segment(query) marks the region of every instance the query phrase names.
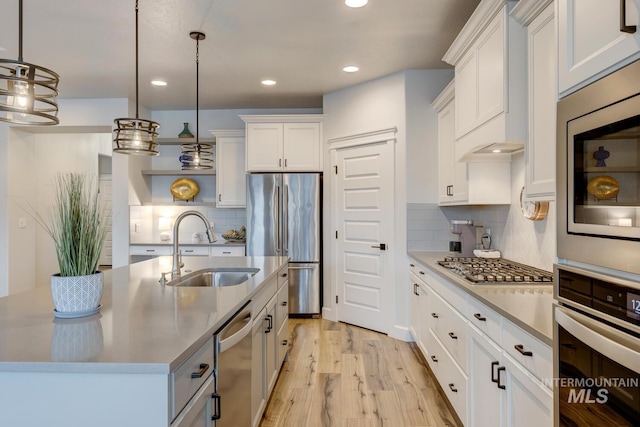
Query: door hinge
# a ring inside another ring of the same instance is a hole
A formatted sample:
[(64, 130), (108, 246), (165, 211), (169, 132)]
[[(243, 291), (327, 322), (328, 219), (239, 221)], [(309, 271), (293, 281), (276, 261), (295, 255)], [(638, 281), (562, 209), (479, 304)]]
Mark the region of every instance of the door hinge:
[(338, 173), (338, 166), (336, 165), (334, 165), (334, 169), (336, 176)]
[(337, 294), (335, 298), (336, 300), (336, 304), (338, 304), (339, 300), (339, 298)]
[(335, 238), (338, 239), (338, 232), (336, 229), (335, 234)]

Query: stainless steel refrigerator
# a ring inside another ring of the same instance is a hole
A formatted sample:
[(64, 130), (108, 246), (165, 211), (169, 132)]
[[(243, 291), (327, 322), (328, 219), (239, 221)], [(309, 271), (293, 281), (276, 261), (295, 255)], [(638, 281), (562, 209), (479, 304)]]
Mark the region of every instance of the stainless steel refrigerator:
[(289, 256), (289, 314), (311, 315), (320, 313), (321, 286), (321, 188), (322, 178), (320, 173), (260, 173), (247, 175), (247, 232), (246, 251), (248, 256)]

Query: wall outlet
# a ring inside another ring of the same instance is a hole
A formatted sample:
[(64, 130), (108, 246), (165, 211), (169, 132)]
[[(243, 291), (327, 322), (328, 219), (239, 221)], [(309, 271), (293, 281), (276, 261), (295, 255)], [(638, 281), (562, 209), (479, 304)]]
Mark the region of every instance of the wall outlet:
[(135, 223), (134, 228), (136, 233), (139, 233), (141, 228), (140, 224), (139, 223)]
[(27, 219), (25, 218), (19, 218), (18, 221), (18, 228), (21, 229), (25, 229), (27, 226)]

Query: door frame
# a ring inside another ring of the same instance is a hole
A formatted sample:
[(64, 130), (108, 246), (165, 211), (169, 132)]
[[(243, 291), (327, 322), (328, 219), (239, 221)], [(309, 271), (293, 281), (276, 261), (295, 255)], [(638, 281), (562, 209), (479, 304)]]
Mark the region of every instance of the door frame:
[[(338, 244), (334, 234), (338, 227), (337, 218), (337, 184), (334, 178), (337, 153), (338, 149), (384, 143), (393, 145), (394, 158), (391, 163), (393, 168), (392, 174), (393, 178), (392, 186), (395, 194), (396, 174), (395, 148), (397, 141), (397, 127), (391, 127), (378, 130), (331, 139), (327, 142), (330, 156), (330, 167), (327, 173), (331, 175), (330, 192), (331, 207), (330, 212), (330, 247), (331, 251), (329, 259), (330, 263), (329, 285), (328, 293), (330, 305), (323, 305), (322, 316), (328, 320), (339, 321), (338, 307), (335, 303), (335, 299), (338, 294), (337, 285), (337, 248)], [(394, 327), (396, 299), (395, 292), (389, 292), (388, 306), (390, 309), (386, 316), (387, 327), (385, 332), (390, 333)], [(395, 252), (397, 248), (395, 239), (390, 244), (390, 277), (394, 280), (396, 276)], [(393, 228), (392, 233), (395, 237), (396, 222), (395, 218), (391, 222)]]

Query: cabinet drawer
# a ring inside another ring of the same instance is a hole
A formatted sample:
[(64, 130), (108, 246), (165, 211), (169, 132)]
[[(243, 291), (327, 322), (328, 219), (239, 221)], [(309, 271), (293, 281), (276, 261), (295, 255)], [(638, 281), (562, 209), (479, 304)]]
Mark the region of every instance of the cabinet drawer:
[(500, 345), (501, 343), (501, 316), (491, 309), (473, 298), (469, 298), (467, 316), (471, 323), (484, 333), (496, 343)]
[[(424, 277), (424, 272), (425, 272), (426, 268), (420, 264), (413, 260), (410, 260), (409, 263), (410, 272), (411, 272), (415, 275), (420, 277)], [(422, 270), (423, 274), (419, 274)]]
[(441, 279), (432, 272), (427, 270), (424, 275), (420, 277), (431, 289), (437, 293), (453, 308), (464, 316), (466, 313), (467, 297), (467, 293), (461, 290), (454, 285), (449, 283), (445, 279)]
[(232, 245), (234, 246), (214, 246), (210, 248), (210, 256), (245, 256), (245, 246)]
[(263, 309), (266, 305), (269, 300), (276, 294), (277, 290), (277, 281), (275, 277), (265, 283), (257, 295), (253, 299), (253, 305), (254, 311), (259, 311)]
[(285, 358), (289, 348), (289, 329), (288, 322), (284, 321), (281, 326), (280, 330), (278, 331), (277, 346), (277, 365), (280, 369)]
[(137, 245), (135, 246), (130, 246), (130, 255), (137, 255), (160, 256), (167, 256), (172, 254), (172, 246), (164, 246), (142, 245)]
[(279, 330), (284, 322), (287, 320), (288, 316), (289, 307), (288, 306), (288, 296), (289, 290), (288, 286), (281, 286), (277, 293), (276, 320), (276, 329)]
[(552, 349), (548, 346), (512, 323), (504, 319), (503, 328), (502, 343), (504, 350), (537, 378), (541, 381), (553, 377), (553, 366)]
[(213, 336), (204, 344), (191, 356), (186, 361), (170, 374), (171, 406), (171, 419), (176, 417), (212, 373), (214, 368), (214, 342)]
[(203, 246), (180, 246), (179, 250), (180, 250), (182, 255), (185, 256), (209, 256), (209, 247)]
[(466, 353), (467, 345), (467, 321), (434, 292), (429, 295), (434, 302), (434, 311), (438, 313), (437, 325), (434, 329), (441, 342), (464, 371), (467, 371), (467, 357)]
[(281, 268), (278, 273), (278, 288), (281, 288), (284, 283), (288, 281), (289, 275), (288, 266)]
[(431, 329), (428, 346), (433, 348), (428, 359), (431, 367), (447, 397), (464, 425), (467, 425), (467, 397), (468, 377), (456, 364), (449, 353), (446, 351)]

